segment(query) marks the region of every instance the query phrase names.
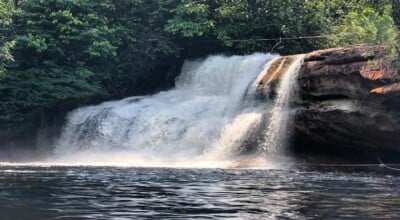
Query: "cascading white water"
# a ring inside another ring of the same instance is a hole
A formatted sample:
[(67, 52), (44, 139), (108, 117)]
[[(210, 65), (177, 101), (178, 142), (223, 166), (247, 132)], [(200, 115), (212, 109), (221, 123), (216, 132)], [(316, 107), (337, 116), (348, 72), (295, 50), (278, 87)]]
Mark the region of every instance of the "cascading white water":
[[(118, 101), (106, 102), (96, 106), (91, 106), (78, 109), (69, 114), (67, 122), (60, 139), (55, 149), (53, 161), (57, 163), (103, 165), (166, 166), (213, 167), (232, 166), (232, 159), (239, 153), (243, 151), (242, 144), (248, 137), (263, 121), (266, 110), (271, 103), (254, 101), (248, 89), (261, 71), (266, 62), (276, 56), (261, 54), (254, 54), (246, 56), (211, 56), (205, 60), (189, 61), (185, 62), (181, 74), (177, 79), (175, 88), (152, 96), (132, 97)], [(282, 93), (278, 90), (278, 96), (272, 108), (273, 111), (280, 111), (286, 103), (288, 92), (294, 74), (285, 74), (279, 87), (286, 91)], [(283, 123), (279, 115), (272, 114), (272, 120), (267, 128), (276, 129), (275, 123)], [(276, 137), (272, 136), (268, 140), (277, 141)]]
[[(262, 145), (262, 149), (265, 157), (273, 157), (281, 153), (283, 153), (279, 151), (285, 150), (284, 146), (287, 145), (287, 138), (290, 131), (289, 127), (292, 121), (290, 117), (292, 116), (290, 110), (289, 105), (293, 96), (297, 89), (296, 80), (298, 71), (303, 61), (304, 57), (303, 55), (298, 55), (292, 62), (289, 67), (285, 73), (281, 78), (276, 90), (277, 94), (273, 105), (270, 111), (269, 122), (265, 133), (265, 137), (264, 141)], [(281, 63), (280, 68), (283, 67)]]

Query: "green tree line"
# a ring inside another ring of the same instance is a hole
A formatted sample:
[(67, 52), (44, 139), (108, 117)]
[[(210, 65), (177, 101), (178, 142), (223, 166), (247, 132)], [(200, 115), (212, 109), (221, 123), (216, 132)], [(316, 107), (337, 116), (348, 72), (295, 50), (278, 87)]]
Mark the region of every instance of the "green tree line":
[[(111, 0), (0, 0), (0, 136), (5, 135), (22, 133), (37, 126), (43, 115), (61, 109), (69, 110), (80, 105), (131, 95), (150, 93), (173, 85), (173, 81), (184, 59), (203, 56), (214, 53), (243, 54), (257, 51), (266, 52), (277, 52), (282, 54), (301, 53), (321, 48), (360, 43), (377, 43), (390, 45), (393, 53), (397, 55), (397, 38), (398, 32), (395, 26), (400, 22), (400, 2), (392, 0), (333, 0), (329, 1), (309, 0)], [(328, 36), (320, 39), (264, 40), (259, 39), (294, 38), (304, 36), (321, 36)]]

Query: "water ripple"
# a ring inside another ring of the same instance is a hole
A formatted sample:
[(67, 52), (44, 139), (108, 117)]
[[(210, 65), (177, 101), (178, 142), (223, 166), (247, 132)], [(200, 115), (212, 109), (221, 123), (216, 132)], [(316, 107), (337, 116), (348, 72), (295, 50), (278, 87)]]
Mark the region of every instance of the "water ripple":
[(335, 171), (331, 172), (314, 170), (310, 171), (290, 170), (248, 170), (136, 168), (90, 167), (0, 167), (0, 219), (165, 219), (305, 219), (338, 218), (374, 219), (379, 218), (400, 218), (400, 176), (371, 172), (349, 172)]

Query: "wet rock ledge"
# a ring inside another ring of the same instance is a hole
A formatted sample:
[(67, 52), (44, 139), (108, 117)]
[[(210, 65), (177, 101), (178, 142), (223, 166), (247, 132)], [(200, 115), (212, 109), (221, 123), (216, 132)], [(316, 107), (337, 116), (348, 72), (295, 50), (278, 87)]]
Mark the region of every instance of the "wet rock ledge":
[(295, 152), (302, 153), (318, 153), (330, 155), (351, 152), (370, 151), (374, 157), (384, 152), (400, 152), (400, 87), (399, 74), (390, 68), (389, 62), (382, 58), (383, 48), (375, 45), (357, 45), (355, 46), (314, 51), (306, 55), (298, 76), (299, 94), (298, 106), (295, 116), (294, 139), (293, 147)]

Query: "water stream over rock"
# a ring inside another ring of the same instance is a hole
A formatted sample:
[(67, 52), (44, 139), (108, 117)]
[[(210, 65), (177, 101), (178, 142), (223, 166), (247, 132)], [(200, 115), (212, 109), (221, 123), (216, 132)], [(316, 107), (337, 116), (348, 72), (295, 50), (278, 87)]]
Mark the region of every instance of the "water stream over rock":
[[(281, 58), (268, 54), (254, 54), (246, 56), (211, 56), (203, 60), (187, 61), (183, 66), (181, 75), (177, 78), (175, 88), (152, 96), (132, 97), (117, 101), (106, 102), (98, 105), (81, 108), (70, 113), (61, 137), (55, 149), (52, 162), (69, 164), (155, 166), (212, 167), (223, 167), (242, 166), (242, 162), (249, 166), (264, 166), (268, 161), (263, 159), (276, 154), (285, 144), (289, 120), (289, 107), (290, 98), (295, 90), (296, 74), (302, 62), (302, 56)], [(257, 98), (259, 93), (271, 93), (271, 87), (275, 87), (276, 93), (263, 100)], [(250, 161), (238, 159), (246, 152), (251, 152), (257, 154)], [(259, 79), (263, 80), (265, 89), (260, 89)], [(258, 153), (262, 152), (261, 160)], [(270, 77), (265, 81), (265, 77)]]

